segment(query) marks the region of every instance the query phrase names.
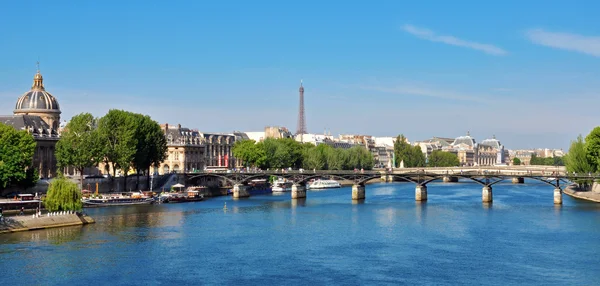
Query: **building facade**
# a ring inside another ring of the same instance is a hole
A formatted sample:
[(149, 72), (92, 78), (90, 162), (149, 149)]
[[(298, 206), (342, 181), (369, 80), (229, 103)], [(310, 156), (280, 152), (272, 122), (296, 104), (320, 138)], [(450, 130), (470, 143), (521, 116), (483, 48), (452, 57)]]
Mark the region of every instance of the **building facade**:
[(193, 129), (182, 127), (180, 124), (176, 125), (162, 124), (161, 127), (165, 135), (168, 149), (166, 159), (153, 169), (154, 172), (159, 174), (178, 173), (191, 173), (204, 170), (211, 167), (237, 168), (241, 166), (241, 162), (235, 158), (232, 153), (233, 144), (238, 140), (249, 139), (244, 133), (238, 132), (231, 134), (204, 133)]
[(55, 147), (60, 137), (59, 127), (61, 111), (58, 102), (54, 96), (45, 90), (42, 74), (38, 70), (34, 77), (33, 84), (30, 90), (26, 92), (18, 98), (13, 115), (0, 116), (0, 122), (11, 126), (17, 130), (24, 130), (33, 136), (36, 143), (36, 148), (33, 159), (33, 167), (37, 169), (40, 178), (45, 179), (54, 177), (57, 173), (57, 164), (55, 156)]
[(232, 148), (237, 137), (233, 134), (204, 133), (202, 134), (205, 139), (207, 151), (206, 152), (206, 166), (211, 167), (221, 167), (234, 168), (239, 167), (239, 163), (234, 157), (232, 152)]
[[(461, 166), (489, 166), (506, 164), (508, 159), (508, 152), (500, 142), (493, 135), (493, 139), (486, 139), (479, 143), (467, 132), (467, 136), (459, 136), (451, 144), (441, 147), (441, 150), (453, 153), (457, 155), (460, 162)], [(442, 145), (447, 140), (438, 140), (438, 144)]]
[(182, 128), (180, 124), (176, 126), (169, 126), (169, 124), (164, 124), (160, 126), (164, 132), (167, 143), (167, 150), (166, 159), (158, 166), (154, 166), (154, 173), (162, 174), (186, 172), (193, 172), (203, 170), (206, 165), (205, 162), (206, 149), (205, 140), (201, 133), (196, 130), (192, 130), (188, 128)]

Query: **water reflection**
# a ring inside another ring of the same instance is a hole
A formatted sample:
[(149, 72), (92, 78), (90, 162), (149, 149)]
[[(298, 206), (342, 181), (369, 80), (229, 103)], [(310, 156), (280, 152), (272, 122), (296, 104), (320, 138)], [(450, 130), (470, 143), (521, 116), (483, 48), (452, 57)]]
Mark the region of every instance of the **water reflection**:
[(304, 207), (306, 206), (306, 198), (299, 198), (295, 199), (291, 199), (291, 205), (292, 209), (299, 207), (297, 206)]
[(27, 242), (34, 243), (47, 242), (54, 245), (58, 245), (66, 243), (71, 241), (78, 240), (82, 237), (82, 229), (88, 226), (69, 226), (71, 227), (52, 228), (39, 231), (18, 232), (5, 236), (9, 239), (4, 240), (4, 242), (11, 243), (18, 243)]
[(488, 210), (492, 209), (493, 203), (494, 202), (482, 202), (482, 207), (484, 210)]
[[(479, 190), (472, 185), (458, 184), (436, 188), (428, 202), (414, 202), (414, 184), (371, 184), (368, 201), (350, 201), (350, 188), (313, 192), (305, 199), (291, 200), (289, 194), (256, 196), (241, 200), (233, 200), (229, 197), (207, 198), (204, 202), (136, 207), (93, 209), (86, 210), (98, 223), (86, 226), (0, 235), (0, 261), (11, 261), (2, 265), (4, 270), (0, 283), (68, 285), (73, 284), (94, 284), (101, 277), (114, 284), (197, 284), (199, 280), (207, 284), (241, 284), (245, 285), (298, 284), (372, 284), (444, 284), (479, 285), (485, 276), (485, 283), (499, 285), (531, 281), (546, 285), (582, 284), (600, 286), (595, 258), (600, 256), (597, 240), (600, 235), (600, 205), (578, 203), (566, 197), (563, 206), (553, 207), (545, 186), (529, 187), (517, 186), (520, 191), (511, 191), (513, 186), (498, 186), (498, 200), (493, 204), (482, 204)], [(565, 271), (565, 263), (578, 265)], [(181, 271), (195, 266), (198, 271)], [(575, 233), (578, 243), (571, 243)]]
[(427, 202), (423, 201), (415, 201), (415, 219), (419, 224), (423, 224), (425, 222), (427, 214)]

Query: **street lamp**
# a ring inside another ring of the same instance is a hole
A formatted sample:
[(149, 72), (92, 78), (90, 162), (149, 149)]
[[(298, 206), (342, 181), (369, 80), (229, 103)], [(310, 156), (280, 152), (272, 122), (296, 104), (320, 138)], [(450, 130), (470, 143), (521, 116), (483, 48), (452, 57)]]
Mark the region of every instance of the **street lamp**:
[(150, 184), (150, 192), (154, 191), (153, 190), (153, 182), (154, 172), (152, 172), (150, 176), (151, 179)]

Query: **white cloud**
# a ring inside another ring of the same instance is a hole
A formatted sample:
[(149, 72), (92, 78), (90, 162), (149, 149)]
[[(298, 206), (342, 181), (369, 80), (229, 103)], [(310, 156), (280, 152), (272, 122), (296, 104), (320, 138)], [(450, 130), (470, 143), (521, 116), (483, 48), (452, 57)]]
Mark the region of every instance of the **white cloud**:
[(435, 42), (439, 42), (451, 45), (468, 48), (484, 52), (491, 55), (495, 55), (499, 56), (509, 54), (506, 50), (496, 46), (488, 44), (484, 44), (460, 39), (453, 36), (438, 35), (434, 32), (428, 29), (416, 27), (411, 25), (403, 25), (401, 29), (419, 38)]
[(560, 32), (549, 32), (542, 29), (532, 29), (525, 32), (527, 38), (534, 43), (545, 46), (561, 49), (579, 52), (597, 57), (600, 57), (600, 36), (585, 36), (576, 34)]
[(484, 103), (491, 103), (494, 101), (488, 96), (478, 96), (462, 93), (464, 92), (458, 92), (446, 90), (434, 89), (427, 87), (423, 87), (407, 85), (386, 86), (378, 85), (358, 85), (357, 87), (361, 89), (381, 92), (402, 95), (415, 96), (419, 96), (443, 99)]

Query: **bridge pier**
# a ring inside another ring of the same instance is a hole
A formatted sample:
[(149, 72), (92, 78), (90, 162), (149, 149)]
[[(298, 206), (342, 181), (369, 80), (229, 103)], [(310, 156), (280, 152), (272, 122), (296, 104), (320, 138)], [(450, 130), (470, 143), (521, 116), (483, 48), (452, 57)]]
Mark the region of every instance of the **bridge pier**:
[(561, 188), (555, 188), (554, 191), (554, 204), (559, 205), (563, 204), (562, 203), (562, 192)]
[(458, 177), (452, 176), (444, 176), (443, 178), (443, 182), (445, 183), (454, 182), (458, 182)]
[(415, 191), (415, 200), (418, 201), (427, 201), (427, 189), (426, 185), (417, 185)]
[(383, 174), (382, 173), (381, 180), (383, 182), (392, 182), (393, 180), (391, 175)]
[(493, 197), (492, 188), (491, 186), (484, 186), (482, 190), (482, 202), (485, 203), (490, 203), (493, 201)]
[(512, 183), (515, 184), (523, 184), (524, 182), (524, 178), (522, 177), (513, 177), (512, 179)]
[(358, 184), (354, 184), (352, 188), (352, 200), (364, 200), (365, 198), (365, 186), (363, 185)]
[(246, 186), (241, 184), (235, 184), (233, 188), (233, 198), (239, 198), (248, 197), (250, 196)]
[(294, 199), (306, 198), (306, 190), (305, 186), (299, 184), (295, 184), (295, 182), (292, 186), (291, 193), (291, 198)]

